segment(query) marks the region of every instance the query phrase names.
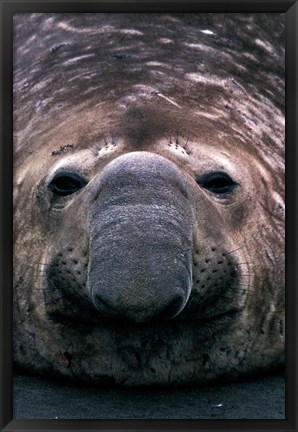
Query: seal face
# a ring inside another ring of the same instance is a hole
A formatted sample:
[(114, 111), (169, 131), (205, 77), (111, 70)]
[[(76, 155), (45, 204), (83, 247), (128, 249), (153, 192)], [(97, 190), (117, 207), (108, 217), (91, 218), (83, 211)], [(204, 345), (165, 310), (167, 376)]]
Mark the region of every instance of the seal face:
[(15, 16), (14, 95), (15, 154), (14, 183), (14, 357), (16, 366), (26, 370), (100, 384), (113, 383), (127, 385), (184, 385), (204, 383), (216, 379), (230, 379), (280, 367), (284, 360), (284, 42), (283, 14), (240, 15), (203, 14), (137, 14), (20, 14)]

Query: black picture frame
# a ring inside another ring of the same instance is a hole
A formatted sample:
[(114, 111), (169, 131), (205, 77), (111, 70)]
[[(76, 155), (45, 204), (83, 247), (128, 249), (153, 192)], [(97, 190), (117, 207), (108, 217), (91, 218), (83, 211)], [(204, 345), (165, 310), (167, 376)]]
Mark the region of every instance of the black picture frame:
[[(1, 398), (0, 417), (0, 425), (2, 431), (73, 430), (127, 431), (134, 430), (150, 431), (169, 430), (214, 430), (271, 431), (276, 430), (297, 431), (297, 310), (297, 293), (296, 258), (297, 230), (296, 226), (297, 212), (297, 97), (297, 54), (298, 50), (297, 35), (298, 11), (297, 1), (258, 0), (244, 1), (189, 1), (185, 2), (177, 1), (104, 1), (44, 1), (0, 0), (1, 10), (1, 104), (2, 134), (0, 159), (1, 163), (1, 300), (1, 330), (0, 391)], [(13, 173), (12, 138), (13, 133), (12, 116), (12, 18), (15, 13), (34, 12), (141, 12), (286, 12), (286, 325), (286, 420), (280, 420), (153, 420), (13, 420), (12, 361), (12, 275), (13, 268), (12, 257), (12, 177)]]

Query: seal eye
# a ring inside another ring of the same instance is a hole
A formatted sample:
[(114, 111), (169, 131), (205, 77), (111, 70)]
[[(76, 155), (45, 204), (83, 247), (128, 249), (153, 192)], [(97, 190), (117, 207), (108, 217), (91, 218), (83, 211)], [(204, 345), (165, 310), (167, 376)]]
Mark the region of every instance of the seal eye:
[(62, 196), (66, 196), (74, 193), (86, 185), (87, 182), (81, 177), (75, 173), (63, 172), (57, 174), (50, 183), (48, 187), (55, 195)]
[(212, 172), (207, 174), (202, 175), (197, 181), (200, 186), (206, 189), (215, 194), (224, 195), (230, 193), (237, 185), (237, 183), (233, 181), (230, 176), (223, 172)]

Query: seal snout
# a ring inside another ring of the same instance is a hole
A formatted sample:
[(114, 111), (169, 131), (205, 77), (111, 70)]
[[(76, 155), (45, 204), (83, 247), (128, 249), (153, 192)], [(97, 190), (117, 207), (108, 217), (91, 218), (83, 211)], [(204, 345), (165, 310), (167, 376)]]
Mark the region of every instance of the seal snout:
[(93, 303), (102, 317), (115, 319), (127, 318), (136, 322), (170, 319), (179, 314), (187, 303), (190, 294), (192, 283), (192, 214), (188, 197), (186, 180), (176, 165), (160, 156), (145, 152), (133, 152), (118, 158), (109, 164), (99, 177), (94, 190), (96, 198), (91, 208), (90, 258), (88, 278), (89, 291)]
[[(185, 297), (183, 291), (174, 288), (171, 295), (164, 299), (164, 301), (168, 300), (170, 304), (166, 304), (158, 299), (150, 300), (142, 297), (142, 303), (139, 303), (130, 305), (129, 302), (120, 302), (117, 304), (110, 304), (104, 300), (101, 294), (97, 290), (93, 296), (93, 301), (96, 308), (104, 318), (112, 318), (117, 319), (126, 318), (138, 323), (143, 323), (155, 320), (165, 320), (172, 319), (180, 313), (184, 307), (185, 303)], [(176, 293), (176, 297), (174, 297), (174, 293)]]

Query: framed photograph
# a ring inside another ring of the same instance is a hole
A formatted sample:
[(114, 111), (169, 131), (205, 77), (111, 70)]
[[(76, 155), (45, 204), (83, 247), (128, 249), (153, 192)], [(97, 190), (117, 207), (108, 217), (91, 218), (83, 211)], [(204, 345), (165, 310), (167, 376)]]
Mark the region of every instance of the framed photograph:
[(1, 47), (2, 118), (1, 169), (1, 430), (145, 430), (296, 430), (297, 306), (295, 291), (296, 236), (297, 54), (297, 1), (167, 2), (34, 2), (1, 0)]

